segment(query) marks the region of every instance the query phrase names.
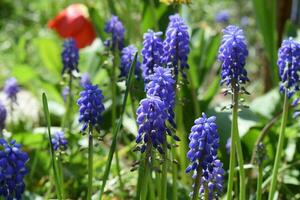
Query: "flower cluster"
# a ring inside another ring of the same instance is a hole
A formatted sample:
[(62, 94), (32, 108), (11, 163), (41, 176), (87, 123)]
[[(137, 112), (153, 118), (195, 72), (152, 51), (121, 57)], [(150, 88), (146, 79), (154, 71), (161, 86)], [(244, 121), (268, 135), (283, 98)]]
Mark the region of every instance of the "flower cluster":
[(215, 21), (219, 23), (228, 23), (230, 18), (230, 15), (228, 11), (227, 10), (223, 10), (219, 12), (218, 12), (215, 17)]
[(233, 81), (237, 84), (243, 84), (250, 80), (247, 78), (247, 72), (244, 67), (246, 62), (246, 58), (248, 54), (248, 52), (245, 37), (242, 29), (238, 28), (239, 27), (232, 25), (228, 25), (223, 31), (223, 36), (221, 45), (219, 51), (218, 60), (222, 63), (221, 78), (221, 84), (226, 84), (228, 87)]
[(117, 48), (120, 50), (122, 50), (124, 45), (124, 36), (125, 30), (123, 25), (119, 20), (117, 16), (112, 16), (106, 23), (104, 30), (107, 33), (111, 33), (112, 35), (112, 43), (110, 40), (106, 40), (105, 43), (106, 46), (109, 47), (111, 46), (113, 50)]
[(26, 164), (29, 159), (28, 155), (20, 149), (22, 147), (13, 140), (9, 144), (3, 137), (0, 141), (0, 195), (6, 199), (22, 199), (22, 195), (25, 189), (25, 185), (23, 181), (24, 177), (28, 171), (26, 167)]
[(186, 170), (186, 174), (194, 170), (194, 179), (197, 175), (197, 171), (202, 170), (203, 177), (199, 180), (195, 180), (201, 182), (201, 187), (199, 191), (202, 195), (204, 191), (203, 189), (206, 184), (208, 187), (210, 196), (213, 197), (218, 196), (222, 189), (223, 177), (224, 171), (222, 168), (222, 164), (217, 158), (217, 152), (219, 145), (219, 137), (216, 122), (215, 124), (216, 117), (212, 116), (212, 117), (207, 118), (203, 112), (202, 117), (195, 120), (195, 125), (191, 128), (191, 132), (189, 136), (190, 141), (189, 146), (190, 150), (188, 151), (187, 156), (191, 163)]
[[(190, 38), (188, 32), (188, 28), (183, 19), (177, 14), (176, 14), (169, 17), (170, 21), (166, 32), (166, 38), (163, 44), (163, 48), (164, 52), (163, 61), (166, 65), (174, 70), (175, 75), (177, 75), (179, 69), (184, 77), (185, 75), (186, 74), (182, 71), (186, 68), (189, 68), (187, 61), (188, 59), (188, 55), (190, 51), (189, 44)], [(180, 70), (179, 67), (179, 62), (180, 64)]]
[(57, 131), (54, 135), (54, 137), (52, 139), (52, 143), (54, 150), (60, 150), (58, 149), (64, 150), (68, 147), (67, 146), (68, 143), (64, 135), (64, 132), (60, 131)]
[(165, 123), (168, 118), (167, 109), (163, 101), (161, 101), (159, 97), (152, 96), (148, 96), (148, 97), (142, 100), (141, 101), (136, 113), (137, 113), (138, 134), (136, 138), (136, 143), (141, 143), (141, 151), (142, 153), (146, 150), (147, 146), (156, 148), (160, 153), (164, 153), (162, 145), (166, 140), (166, 133), (167, 129)]
[(150, 75), (149, 78), (149, 82), (146, 86), (147, 95), (150, 96), (156, 96), (160, 98), (166, 105), (168, 108), (168, 120), (174, 128), (176, 127), (174, 119), (174, 115), (175, 97), (176, 96), (174, 87), (175, 83), (175, 81), (172, 76), (171, 71), (170, 69), (161, 67), (158, 67), (154, 69), (154, 74)]
[[(120, 77), (127, 77), (128, 73), (129, 73), (130, 67), (133, 61), (134, 61), (134, 57), (137, 51), (138, 51), (136, 47), (132, 45), (129, 46), (124, 48), (123, 49), (121, 53), (121, 72)], [(136, 62), (135, 71), (135, 77), (138, 78), (140, 69), (140, 63), (137, 58)]]
[(79, 71), (78, 69), (79, 51), (76, 45), (76, 41), (73, 39), (68, 39), (64, 41), (63, 50), (61, 54), (63, 65), (62, 74), (67, 73), (71, 74), (74, 71)]
[(1, 101), (0, 103), (0, 133), (2, 132), (5, 127), (5, 123), (7, 115), (7, 112), (5, 107), (2, 103)]
[(161, 66), (161, 57), (163, 53), (163, 42), (161, 38), (160, 39), (161, 32), (153, 32), (152, 30), (148, 30), (148, 32), (144, 34), (143, 39), (144, 39), (143, 44), (143, 48), (141, 52), (143, 61), (142, 62), (142, 68), (141, 66), (142, 71), (142, 75), (143, 79), (144, 79), (146, 83), (149, 75), (154, 73), (154, 68)]
[(299, 89), (300, 77), (299, 78), (300, 68), (300, 44), (297, 43), (291, 38), (288, 39), (283, 41), (281, 46), (278, 52), (278, 61), (277, 63), (279, 68), (279, 72), (281, 80), (280, 89), (281, 92), (286, 93), (289, 98), (292, 97), (295, 92), (300, 90)]
[(94, 127), (98, 130), (101, 120), (102, 122), (102, 112), (104, 111), (103, 98), (102, 91), (98, 89), (98, 85), (86, 84), (84, 86), (84, 90), (80, 93), (80, 97), (77, 102), (80, 108), (79, 109), (80, 114), (79, 118), (79, 122), (84, 124), (83, 125), (80, 131), (85, 131), (89, 125)]
[(16, 102), (17, 98), (17, 94), (20, 90), (19, 84), (18, 84), (17, 80), (13, 77), (10, 78), (5, 81), (4, 92), (7, 96), (12, 102)]
[(207, 186), (208, 190), (208, 198), (209, 200), (218, 199), (222, 192), (223, 188), (224, 177), (225, 171), (223, 168), (223, 166), (222, 162), (218, 159), (215, 159), (208, 163), (206, 169), (203, 170), (203, 175), (201, 179), (201, 186), (199, 192), (201, 194), (203, 194), (205, 189), (204, 185), (205, 186)]

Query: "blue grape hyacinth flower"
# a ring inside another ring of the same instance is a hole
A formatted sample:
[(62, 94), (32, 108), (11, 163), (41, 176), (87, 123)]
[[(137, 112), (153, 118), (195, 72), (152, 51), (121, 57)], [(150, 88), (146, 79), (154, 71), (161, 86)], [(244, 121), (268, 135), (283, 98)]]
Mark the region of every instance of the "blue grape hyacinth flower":
[(219, 195), (218, 191), (220, 192), (222, 189), (223, 177), (224, 171), (222, 168), (222, 164), (217, 158), (217, 153), (219, 145), (219, 137), (217, 129), (216, 121), (216, 117), (213, 116), (208, 118), (203, 112), (201, 117), (195, 120), (195, 125), (191, 128), (191, 132), (189, 136), (190, 141), (189, 146), (190, 150), (188, 151), (187, 156), (191, 163), (186, 170), (186, 174), (192, 171), (195, 172), (193, 176), (194, 180), (199, 172), (203, 175), (200, 179), (194, 181), (200, 181), (200, 189), (199, 191), (200, 195), (204, 195), (204, 187), (208, 186), (209, 193), (210, 199), (213, 199)]
[(217, 13), (215, 17), (215, 21), (219, 23), (223, 23), (224, 24), (229, 22), (230, 16), (229, 11), (227, 10), (221, 10), (221, 11)]
[(112, 16), (106, 23), (104, 30), (106, 33), (110, 33), (112, 36), (112, 41), (108, 40), (104, 42), (105, 46), (110, 47), (108, 46), (112, 45), (112, 50), (116, 49), (117, 47), (120, 51), (123, 49), (124, 45), (124, 36), (125, 30), (123, 25), (121, 21), (120, 22), (117, 16)]
[(286, 93), (289, 98), (291, 98), (295, 92), (299, 91), (299, 87), (300, 79), (299, 75), (300, 71), (300, 44), (296, 42), (291, 38), (290, 38), (283, 41), (281, 46), (278, 52), (278, 59), (277, 63), (279, 70), (280, 77), (281, 81), (280, 86), (280, 91), (283, 93), (287, 92)]
[(64, 42), (63, 46), (63, 50), (61, 54), (61, 56), (63, 64), (62, 74), (66, 73), (71, 74), (72, 74), (73, 71), (79, 72), (78, 66), (79, 56), (79, 51), (76, 45), (76, 41), (72, 38), (70, 39), (66, 39)]
[(246, 40), (244, 35), (243, 30), (238, 27), (233, 25), (228, 25), (223, 31), (223, 36), (221, 44), (219, 51), (218, 60), (222, 63), (221, 76), (221, 84), (228, 86), (234, 82), (239, 85), (244, 84), (249, 80), (247, 76), (247, 72), (244, 67), (246, 63), (246, 58), (248, 55)]
[(151, 30), (148, 30), (148, 32), (144, 34), (143, 39), (144, 39), (143, 44), (143, 48), (141, 52), (142, 56), (142, 67), (141, 65), (142, 72), (142, 76), (145, 82), (149, 81), (148, 80), (148, 76), (154, 73), (154, 69), (159, 66), (161, 66), (161, 59), (163, 52), (163, 42), (161, 38), (160, 39), (160, 35), (162, 35), (162, 32), (155, 32)]
[(201, 196), (205, 191), (205, 187), (209, 188), (208, 189), (208, 199), (210, 200), (219, 199), (223, 190), (223, 186), (225, 170), (223, 168), (223, 164), (220, 160), (215, 157), (214, 156), (213, 160), (208, 163), (206, 169), (203, 169), (203, 175), (201, 178), (201, 184), (199, 192)]
[(13, 102), (16, 102), (17, 98), (17, 94), (20, 90), (19, 84), (18, 84), (17, 80), (13, 77), (10, 78), (5, 81), (4, 92), (9, 99)]
[(176, 125), (174, 119), (175, 113), (174, 115), (175, 99), (176, 95), (175, 90), (175, 80), (174, 80), (170, 69), (161, 67), (158, 67), (154, 69), (154, 73), (153, 74), (149, 76), (149, 82), (146, 86), (147, 95), (150, 96), (158, 96), (165, 104), (168, 108), (168, 120), (175, 129)]
[(25, 189), (25, 184), (23, 180), (28, 171), (26, 167), (26, 163), (28, 162), (29, 158), (27, 154), (21, 150), (21, 145), (17, 144), (14, 139), (8, 143), (3, 137), (0, 141), (0, 195), (6, 199), (10, 200), (15, 199), (19, 200), (22, 199), (22, 195)]
[(159, 97), (153, 96), (149, 96), (141, 101), (136, 113), (137, 114), (138, 134), (136, 138), (136, 143), (141, 143), (141, 152), (144, 153), (147, 147), (151, 148), (153, 147), (159, 151), (159, 152), (164, 154), (162, 144), (166, 142), (166, 138), (167, 128), (165, 123), (168, 118), (167, 108), (163, 101)]
[(85, 131), (89, 125), (99, 130), (100, 123), (102, 122), (102, 114), (105, 109), (103, 103), (104, 96), (103, 98), (102, 92), (98, 87), (97, 85), (87, 84), (84, 85), (84, 90), (80, 93), (80, 97), (77, 102), (79, 106), (79, 122), (83, 124), (81, 131)]
[(162, 59), (164, 64), (173, 69), (176, 76), (178, 73), (178, 71), (181, 71), (183, 76), (185, 77), (184, 69), (189, 68), (189, 66), (187, 62), (188, 60), (188, 55), (190, 51), (189, 45), (190, 39), (188, 32), (188, 28), (183, 19), (177, 14), (169, 16), (170, 21), (166, 31), (166, 38), (164, 41), (163, 45), (164, 55)]
[(5, 124), (7, 115), (7, 111), (5, 107), (2, 103), (1, 101), (0, 104), (0, 132), (1, 134), (4, 128), (5, 128)]
[[(120, 68), (121, 74), (120, 72), (120, 77), (127, 77), (128, 74), (130, 70), (130, 67), (133, 61), (134, 61), (134, 57), (136, 53), (138, 50), (135, 46), (131, 45), (130, 46), (123, 48), (122, 52), (121, 53), (121, 61)], [(137, 58), (135, 68), (134, 74), (135, 72), (135, 77), (138, 78), (139, 76), (140, 67), (140, 63), (137, 56)]]
[(57, 131), (54, 135), (53, 139), (52, 137), (52, 142), (51, 140), (54, 150), (56, 151), (60, 149), (60, 150), (64, 150), (68, 147), (67, 146), (68, 143), (64, 135), (64, 132), (62, 131)]

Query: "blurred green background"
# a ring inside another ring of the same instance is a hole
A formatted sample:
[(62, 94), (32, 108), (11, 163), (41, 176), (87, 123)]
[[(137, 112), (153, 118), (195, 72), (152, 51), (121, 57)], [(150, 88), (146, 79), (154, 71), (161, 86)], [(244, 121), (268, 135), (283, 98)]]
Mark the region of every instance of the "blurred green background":
[[(203, 112), (216, 115), (221, 139), (220, 156), (227, 170), (229, 157), (224, 146), (230, 134), (230, 112), (220, 108), (230, 104), (230, 98), (223, 96), (219, 81), (220, 64), (216, 59), (220, 43), (221, 31), (227, 24), (234, 24), (243, 28), (248, 42), (249, 54), (246, 67), (250, 80), (247, 89), (252, 95), (245, 97), (245, 104), (250, 107), (240, 111), (239, 125), (246, 164), (250, 162), (254, 145), (267, 123), (272, 125), (262, 133), (266, 135), (263, 140), (267, 147), (268, 158), (265, 169), (265, 180), (270, 176), (272, 163), (277, 143), (277, 135), (280, 123), (279, 117), (282, 107), (282, 97), (278, 90), (277, 51), (282, 39), (291, 36), (298, 38), (299, 28), (288, 19), (291, 14), (289, 7), (292, 1), (258, 0), (195, 0), (189, 5), (175, 6), (162, 4), (155, 0), (127, 0), (117, 1), (107, 0), (89, 1), (79, 1), (88, 6), (90, 16), (97, 32), (97, 38), (92, 45), (80, 51), (79, 69), (81, 73), (90, 73), (93, 84), (98, 84), (105, 96), (105, 108), (104, 121), (99, 140), (95, 149), (94, 179), (95, 193), (99, 190), (111, 140), (110, 80), (107, 71), (111, 64), (111, 59), (105, 54), (103, 42), (107, 37), (103, 30), (105, 22), (113, 14), (118, 16), (126, 30), (125, 37), (126, 45), (135, 44), (141, 51), (143, 35), (149, 28), (164, 32), (168, 23), (168, 16), (178, 11), (188, 25), (191, 38), (189, 60), (190, 70), (188, 74), (189, 84), (182, 84), (184, 96), (180, 101), (182, 105), (185, 132), (188, 133), (195, 119)], [(15, 76), (22, 88), (22, 92), (19, 94), (13, 120), (8, 120), (6, 135), (17, 140), (31, 156), (28, 165), (30, 172), (26, 179), (27, 187), (25, 195), (28, 199), (40, 198), (47, 199), (55, 197), (50, 165), (49, 148), (42, 111), (41, 96), (42, 92), (46, 92), (49, 101), (53, 130), (59, 130), (65, 113), (65, 104), (61, 94), (67, 80), (61, 76), (62, 65), (60, 56), (63, 40), (53, 31), (47, 28), (47, 22), (54, 17), (63, 9), (76, 1), (62, 0), (58, 1), (50, 0), (0, 0), (0, 82), (2, 87), (7, 77)], [(136, 127), (130, 103), (128, 102), (118, 147), (121, 164), (121, 171), (125, 186), (125, 191), (121, 191), (118, 183), (116, 167), (114, 161), (106, 190), (106, 199), (132, 199), (135, 194), (137, 175), (136, 171), (130, 172), (131, 164), (139, 158), (133, 150)], [(79, 134), (79, 126), (76, 112), (73, 112), (74, 118), (74, 131), (68, 135), (69, 147), (64, 157), (65, 192), (70, 199), (84, 198), (86, 194), (87, 176), (87, 139)], [(287, 138), (285, 146), (285, 172), (280, 181), (280, 193), (285, 195), (281, 199), (299, 199), (300, 176), (299, 163), (300, 153), (299, 122), (290, 116), (286, 133)], [(136, 80), (133, 87), (136, 95), (133, 100), (136, 107), (144, 94), (142, 80)], [(219, 23), (215, 21), (216, 14), (224, 9), (230, 14), (229, 23)], [(186, 199), (190, 189), (190, 183), (179, 180), (181, 193), (179, 199)], [(125, 87), (124, 81), (118, 80), (118, 105), (120, 106)], [(255, 189), (255, 182), (249, 179), (247, 190), (252, 193)], [(252, 170), (247, 170), (248, 176), (255, 180), (256, 175)], [(78, 83), (75, 87), (76, 100), (81, 89)], [(6, 101), (1, 93), (0, 99)], [(74, 111), (78, 109), (74, 104)]]

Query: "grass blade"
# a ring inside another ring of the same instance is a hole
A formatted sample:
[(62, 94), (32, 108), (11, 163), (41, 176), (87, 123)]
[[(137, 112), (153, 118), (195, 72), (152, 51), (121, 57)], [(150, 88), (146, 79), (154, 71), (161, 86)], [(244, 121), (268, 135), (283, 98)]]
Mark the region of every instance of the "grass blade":
[(42, 96), (43, 105), (44, 113), (47, 125), (49, 140), (50, 145), (51, 161), (54, 174), (55, 184), (57, 197), (59, 200), (62, 199), (62, 194), (61, 190), (62, 188), (60, 183), (60, 179), (61, 180), (59, 176), (58, 171), (57, 165), (55, 161), (55, 156), (53, 147), (52, 143), (51, 130), (51, 124), (49, 111), (48, 106), (47, 98), (45, 93), (43, 93)]
[(124, 97), (121, 111), (119, 120), (117, 124), (117, 125), (113, 131), (113, 140), (110, 149), (107, 162), (106, 163), (105, 171), (104, 173), (103, 180), (100, 192), (100, 196), (99, 199), (101, 200), (104, 190), (109, 174), (113, 157), (113, 155), (116, 149), (117, 141), (117, 137), (122, 124), (123, 116), (125, 109), (128, 96), (131, 86), (132, 80), (131, 82), (132, 77), (135, 67), (137, 59), (138, 52), (137, 52), (134, 57), (134, 59), (132, 63), (131, 64), (130, 69), (126, 82), (126, 89)]

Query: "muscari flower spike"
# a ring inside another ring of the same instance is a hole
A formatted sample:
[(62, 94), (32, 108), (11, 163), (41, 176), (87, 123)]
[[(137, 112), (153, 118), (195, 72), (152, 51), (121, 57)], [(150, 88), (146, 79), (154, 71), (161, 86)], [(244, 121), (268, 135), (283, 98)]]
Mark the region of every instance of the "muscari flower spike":
[(79, 51), (76, 45), (76, 41), (72, 38), (64, 41), (63, 48), (63, 50), (61, 54), (63, 65), (62, 74), (66, 73), (71, 74), (72, 74), (73, 71), (79, 72), (78, 65), (79, 55)]
[(17, 94), (20, 90), (19, 84), (18, 84), (17, 80), (13, 77), (10, 78), (5, 81), (4, 92), (7, 96), (12, 102), (16, 102), (17, 98)]
[[(176, 76), (177, 75), (179, 70), (182, 74), (185, 77), (184, 69), (189, 68), (189, 66), (187, 62), (188, 58), (188, 55), (190, 51), (189, 44), (190, 38), (188, 32), (188, 28), (183, 19), (177, 14), (169, 16), (170, 21), (166, 32), (166, 38), (163, 44), (164, 54), (163, 59), (162, 57), (162, 62), (168, 66), (168, 67), (173, 69)], [(179, 68), (179, 64), (180, 62), (180, 66)]]
[(148, 30), (148, 32), (144, 34), (143, 39), (144, 39), (143, 44), (143, 48), (141, 52), (142, 56), (142, 67), (141, 65), (142, 72), (142, 76), (145, 82), (149, 81), (147, 80), (149, 75), (154, 73), (154, 68), (161, 66), (161, 57), (163, 53), (163, 42), (161, 38), (160, 39), (160, 35), (162, 35), (162, 32), (155, 32), (151, 30)]
[(223, 177), (224, 171), (222, 168), (222, 164), (217, 158), (217, 152), (219, 145), (219, 137), (216, 122), (215, 124), (216, 117), (213, 116), (208, 118), (203, 112), (202, 117), (195, 120), (195, 125), (191, 128), (191, 132), (189, 136), (190, 141), (189, 146), (190, 150), (188, 151), (187, 156), (191, 163), (186, 169), (186, 173), (194, 171), (193, 179), (197, 176), (198, 167), (201, 167), (203, 176), (200, 181), (201, 185), (199, 192), (201, 196), (204, 194), (204, 187), (208, 185), (209, 195), (210, 199), (217, 198), (222, 190)]
[(141, 143), (141, 147), (140, 149), (142, 153), (145, 152), (146, 148), (152, 146), (156, 149), (161, 153), (163, 153), (163, 145), (166, 140), (166, 133), (168, 130), (165, 123), (168, 118), (167, 108), (163, 101), (161, 101), (159, 97), (152, 96), (148, 96), (148, 97), (142, 100), (141, 101), (136, 113), (137, 115), (138, 133), (136, 139), (136, 143)]
[(21, 150), (21, 145), (17, 144), (14, 140), (8, 143), (3, 137), (0, 141), (0, 195), (6, 199), (10, 200), (15, 199), (19, 200), (22, 199), (22, 195), (25, 189), (25, 184), (23, 180), (28, 171), (26, 167), (26, 164), (29, 158), (27, 154)]
[(299, 75), (300, 71), (300, 44), (296, 42), (291, 38), (290, 38), (283, 41), (281, 46), (278, 52), (278, 59), (277, 63), (279, 70), (280, 77), (281, 81), (280, 86), (280, 90), (282, 93), (286, 93), (289, 98), (291, 98), (295, 92), (299, 91), (299, 87), (300, 79)]
[(68, 101), (67, 100), (67, 98), (70, 94), (70, 88), (67, 86), (63, 88), (61, 94), (63, 98), (64, 102)]
[(103, 100), (104, 98), (101, 90), (99, 90), (97, 85), (87, 84), (84, 85), (84, 90), (80, 93), (80, 97), (77, 102), (79, 106), (79, 122), (84, 124), (83, 125), (81, 129), (82, 132), (86, 130), (89, 125), (96, 128), (99, 132), (99, 128), (101, 121), (102, 123), (102, 113), (104, 110)]
[(174, 115), (175, 100), (175, 96), (176, 96), (174, 87), (175, 83), (175, 81), (172, 76), (171, 71), (170, 69), (161, 67), (158, 67), (154, 69), (154, 74), (150, 75), (149, 78), (149, 82), (146, 86), (147, 95), (150, 96), (158, 96), (165, 104), (168, 108), (168, 120), (175, 129), (176, 125), (174, 119), (175, 113)]
[[(128, 74), (130, 70), (130, 67), (133, 61), (134, 61), (134, 57), (137, 51), (138, 51), (136, 47), (132, 45), (129, 46), (124, 48), (123, 49), (121, 53), (121, 63), (120, 68), (121, 72), (120, 77), (127, 77)], [(135, 71), (135, 77), (138, 78), (140, 69), (140, 63), (137, 56)]]
[(54, 137), (52, 139), (52, 144), (55, 151), (60, 150), (65, 150), (67, 147), (68, 142), (67, 141), (64, 135), (64, 132), (62, 131), (57, 131), (54, 135)]
[(1, 101), (0, 103), (0, 133), (2, 132), (5, 127), (5, 123), (7, 115), (7, 111), (5, 107), (2, 103)]
[(221, 84), (228, 86), (234, 81), (238, 85), (244, 84), (249, 80), (247, 76), (247, 72), (244, 67), (246, 63), (246, 57), (248, 56), (248, 52), (245, 37), (242, 29), (238, 27), (233, 25), (228, 25), (223, 31), (223, 36), (221, 44), (219, 51), (218, 60), (222, 63), (221, 76)]
[(218, 12), (215, 17), (215, 21), (219, 23), (228, 23), (230, 18), (230, 14), (229, 14), (228, 10), (223, 10), (219, 12)]
[(112, 41), (108, 40), (107, 40), (104, 42), (105, 46), (109, 47), (111, 44), (113, 50), (117, 48), (121, 51), (123, 49), (124, 45), (124, 36), (125, 30), (123, 25), (121, 21), (120, 22), (117, 16), (112, 16), (106, 23), (104, 30), (107, 33), (111, 33), (112, 37)]
[(255, 156), (256, 154), (255, 160), (257, 165), (260, 166), (261, 166), (266, 159), (267, 158), (266, 154), (266, 150), (264, 145), (261, 141), (256, 147), (256, 152)]

